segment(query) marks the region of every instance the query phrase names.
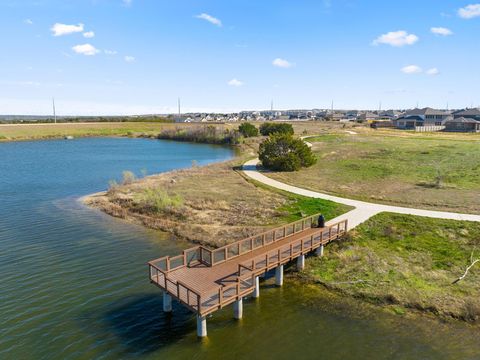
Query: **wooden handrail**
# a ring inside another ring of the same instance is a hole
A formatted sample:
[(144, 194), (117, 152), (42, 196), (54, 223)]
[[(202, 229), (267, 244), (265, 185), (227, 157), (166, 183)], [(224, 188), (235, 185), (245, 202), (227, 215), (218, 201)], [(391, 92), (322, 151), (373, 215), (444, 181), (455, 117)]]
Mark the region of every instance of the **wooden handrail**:
[[(260, 255), (238, 265), (238, 272), (235, 283), (225, 286), (221, 285), (218, 289), (218, 305), (205, 304), (202, 309), (202, 295), (181, 281), (173, 281), (168, 275), (172, 261), (182, 260), (182, 264), (176, 268), (186, 266), (187, 260), (187, 255), (194, 251), (200, 251), (200, 262), (203, 258), (202, 252), (206, 251), (210, 256), (210, 260), (213, 264), (215, 251), (221, 250), (224, 254), (228, 254), (228, 246), (237, 246), (238, 253), (224, 261), (241, 255), (242, 245), (249, 246), (249, 250), (245, 251), (243, 254), (272, 243), (266, 244), (266, 236), (271, 233), (274, 240), (278, 230), (286, 231), (287, 226), (292, 226), (291, 224), (255, 236), (238, 241), (213, 251), (200, 246), (185, 250), (182, 254), (171, 258), (163, 257), (149, 262), (151, 281), (155, 283), (178, 298), (184, 304), (201, 314), (207, 314), (213, 311), (213, 307), (219, 307), (232, 302), (232, 297), (225, 298), (225, 294), (228, 290), (236, 288), (234, 297), (238, 297), (248, 293), (255, 284), (254, 278), (259, 272), (279, 265), (299, 254), (294, 249), (300, 247), (300, 255), (310, 251), (324, 243), (328, 243), (346, 232), (348, 224), (347, 219), (315, 231), (283, 246)], [(196, 307), (190, 303), (191, 293), (196, 295)], [(156, 265), (160, 261), (165, 261), (167, 269), (163, 269)], [(302, 230), (305, 226), (304, 221), (315, 218), (313, 216), (301, 221)], [(255, 247), (256, 239), (262, 239), (261, 245)], [(241, 290), (241, 283), (249, 285), (247, 289)], [(186, 300), (181, 294), (182, 289), (186, 289)], [(241, 269), (246, 269), (250, 273), (243, 275)], [(246, 280), (252, 279), (251, 284)], [(295, 225), (294, 226), (293, 231), (297, 230)], [(161, 274), (164, 279), (159, 279)], [(301, 223), (298, 221), (292, 224)], [(208, 294), (207, 298), (212, 295)], [(265, 260), (265, 264), (261, 264)]]

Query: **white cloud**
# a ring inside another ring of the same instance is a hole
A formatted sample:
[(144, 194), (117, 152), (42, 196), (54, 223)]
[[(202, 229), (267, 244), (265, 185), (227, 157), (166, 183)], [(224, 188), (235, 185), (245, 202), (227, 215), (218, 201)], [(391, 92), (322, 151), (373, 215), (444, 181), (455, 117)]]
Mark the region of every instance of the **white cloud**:
[(416, 65), (409, 65), (402, 68), (401, 71), (406, 74), (415, 74), (420, 73), (423, 71), (422, 68)]
[(444, 36), (448, 36), (453, 34), (453, 33), (450, 29), (442, 27), (433, 27), (430, 29), (433, 34)]
[(110, 50), (106, 49), (108, 50), (104, 50), (104, 53), (107, 55), (116, 55), (118, 52), (115, 50)]
[(135, 57), (131, 56), (125, 56), (124, 59), (127, 63), (131, 63), (135, 62), (136, 58), (135, 60)]
[(206, 13), (202, 13), (202, 14), (196, 16), (196, 18), (205, 20), (209, 22), (214, 25), (221, 27), (222, 25), (222, 24), (221, 20), (210, 15)]
[(431, 68), (426, 71), (426, 74), (431, 76), (435, 76), (440, 74), (440, 71), (436, 68)]
[(409, 33), (403, 30), (398, 30), (400, 31), (395, 31), (380, 35), (378, 38), (373, 41), (373, 45), (385, 44), (390, 45), (394, 47), (401, 47), (407, 45), (413, 45), (419, 40), (418, 36)]
[(122, 0), (123, 5), (127, 7), (131, 6), (133, 2), (133, 0)]
[(273, 66), (283, 68), (289, 68), (293, 66), (293, 64), (286, 60), (281, 58), (277, 58), (272, 61)]
[(95, 55), (100, 52), (100, 51), (90, 44), (84, 44), (80, 45), (77, 45), (72, 47), (72, 49), (75, 53), (84, 55), (88, 56), (92, 56)]
[(458, 14), (461, 18), (468, 19), (474, 18), (480, 16), (480, 4), (470, 4), (458, 10)]
[(74, 33), (83, 32), (84, 30), (84, 24), (72, 25), (63, 24), (59, 23), (57, 23), (52, 26), (51, 30), (53, 34), (53, 36), (61, 36), (70, 34)]
[(26, 19), (25, 18), (24, 23), (28, 25), (33, 25), (33, 21), (30, 19)]
[(86, 38), (91, 38), (95, 37), (95, 35), (94, 31), (90, 31), (83, 33), (83, 36)]
[(228, 85), (231, 86), (236, 87), (240, 87), (244, 85), (244, 82), (241, 81), (235, 78), (234, 78), (229, 81), (228, 80)]

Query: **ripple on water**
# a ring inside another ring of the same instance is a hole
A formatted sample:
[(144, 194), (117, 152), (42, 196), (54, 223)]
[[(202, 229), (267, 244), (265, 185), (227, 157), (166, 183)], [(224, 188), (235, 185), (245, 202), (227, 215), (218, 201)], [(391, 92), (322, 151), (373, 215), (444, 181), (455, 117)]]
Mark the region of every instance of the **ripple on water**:
[(192, 159), (202, 164), (232, 157), (231, 150), (213, 146), (135, 139), (80, 139), (73, 141), (52, 141), (0, 144), (0, 275), (0, 359), (113, 359), (133, 357), (152, 359), (272, 358), (281, 359), (301, 358), (358, 359), (444, 359), (473, 358), (480, 353), (478, 332), (462, 325), (446, 326), (430, 320), (407, 320), (375, 311), (365, 311), (359, 304), (328, 296), (288, 281), (284, 288), (275, 288), (271, 282), (262, 283), (261, 298), (257, 301), (249, 299), (244, 302), (244, 320), (233, 321), (230, 307), (221, 310), (208, 320), (209, 339), (199, 342), (196, 337), (194, 316), (176, 303), (172, 315), (163, 314), (161, 293), (147, 281), (147, 261), (164, 255), (177, 253), (189, 244), (172, 240), (171, 236), (125, 223), (84, 207), (76, 201), (77, 197), (104, 189), (109, 180), (119, 176), (123, 170), (134, 170), (138, 175), (143, 167), (153, 173), (191, 165)]

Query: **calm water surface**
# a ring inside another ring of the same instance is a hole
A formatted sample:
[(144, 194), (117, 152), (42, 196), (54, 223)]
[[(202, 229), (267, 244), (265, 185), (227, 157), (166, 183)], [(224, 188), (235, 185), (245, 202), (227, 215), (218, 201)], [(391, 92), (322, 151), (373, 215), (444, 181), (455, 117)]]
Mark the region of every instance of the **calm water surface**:
[(123, 170), (133, 170), (138, 176), (144, 171), (155, 173), (190, 166), (193, 159), (202, 164), (227, 159), (233, 156), (231, 149), (213, 146), (140, 139), (80, 139), (0, 144), (0, 359), (107, 359), (130, 358), (161, 359), (293, 359), (360, 359), (480, 359), (480, 335), (477, 329), (460, 324), (444, 325), (425, 319), (409, 320), (362, 307), (356, 303), (329, 297), (317, 289), (287, 281), (283, 288), (274, 288), (269, 280), (263, 283), (260, 300), (247, 299), (244, 303), (244, 318), (241, 322), (232, 320), (232, 310), (229, 306), (208, 319), (209, 338), (201, 341), (196, 338), (194, 316), (175, 304), (173, 316), (165, 316), (162, 312), (160, 291), (148, 282), (146, 263), (150, 259), (177, 252), (190, 245), (165, 234), (128, 224), (81, 206), (77, 200), (79, 196), (105, 189), (109, 180), (119, 178)]

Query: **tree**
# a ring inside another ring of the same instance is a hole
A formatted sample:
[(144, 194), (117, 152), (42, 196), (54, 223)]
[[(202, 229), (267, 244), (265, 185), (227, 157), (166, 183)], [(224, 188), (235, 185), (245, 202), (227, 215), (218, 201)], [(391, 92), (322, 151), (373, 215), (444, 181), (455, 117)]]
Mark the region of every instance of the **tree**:
[(239, 127), (239, 132), (245, 137), (253, 137), (258, 136), (259, 133), (258, 130), (253, 124), (246, 122), (247, 123), (242, 123)]
[(305, 143), (303, 140), (294, 138), (291, 134), (286, 134), (276, 133), (271, 135), (264, 142), (260, 144), (259, 151), (259, 157), (264, 167), (277, 171), (296, 171), (303, 167), (309, 167), (316, 163), (316, 159), (310, 148)]
[(287, 123), (277, 123), (265, 122), (267, 123), (263, 123), (260, 127), (260, 133), (264, 136), (268, 136), (275, 133), (280, 133), (293, 135), (294, 134), (294, 130), (292, 125)]

